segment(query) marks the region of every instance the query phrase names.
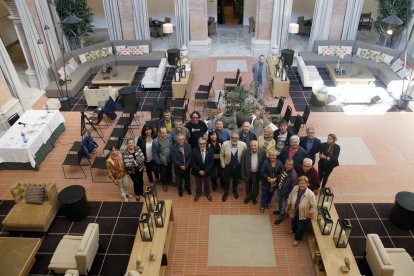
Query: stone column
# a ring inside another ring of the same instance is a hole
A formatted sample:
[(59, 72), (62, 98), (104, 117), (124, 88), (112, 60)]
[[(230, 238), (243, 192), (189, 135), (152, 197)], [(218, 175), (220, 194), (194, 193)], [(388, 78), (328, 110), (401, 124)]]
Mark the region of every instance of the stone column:
[(332, 40), (340, 40), (342, 35), (342, 31), (344, 24), (345, 17), (347, 6), (347, 0), (346, 1), (342, 0), (334, 0), (334, 8), (332, 11), (331, 21), (329, 33), (329, 39)]
[(5, 131), (9, 128), (10, 128), (10, 126), (7, 120), (12, 114), (16, 113), (21, 114), (23, 113), (23, 109), (18, 99), (14, 98), (11, 94), (9, 88), (1, 70), (0, 71), (0, 132)]
[(121, 22), (123, 39), (126, 40), (136, 40), (135, 36), (133, 13), (133, 6), (132, 1), (135, 1), (133, 0), (119, 0), (118, 2), (120, 17)]
[(258, 56), (262, 54), (266, 56), (270, 54), (271, 33), (272, 27), (273, 13), (274, 1), (278, 0), (261, 0), (257, 2), (255, 21), (256, 25), (255, 26), (255, 37), (251, 39), (251, 54), (254, 56)]
[(189, 0), (190, 24), (189, 22), (190, 31), (189, 54), (193, 57), (206, 57), (210, 56), (211, 52), (211, 40), (208, 36), (208, 24), (207, 1), (203, 0)]

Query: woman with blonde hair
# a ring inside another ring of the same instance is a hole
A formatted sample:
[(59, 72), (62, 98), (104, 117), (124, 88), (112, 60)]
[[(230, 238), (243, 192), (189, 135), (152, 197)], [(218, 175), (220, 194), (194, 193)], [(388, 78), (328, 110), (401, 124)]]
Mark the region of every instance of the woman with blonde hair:
[(286, 211), (291, 218), (291, 233), (294, 233), (295, 237), (293, 243), (294, 247), (298, 246), (303, 237), (305, 230), (317, 208), (315, 196), (313, 192), (308, 188), (309, 184), (307, 176), (300, 176), (297, 181), (297, 185), (293, 188), (289, 196)]
[(275, 145), (275, 141), (273, 138), (273, 133), (269, 127), (268, 126), (263, 128), (263, 135), (260, 135), (258, 139), (258, 142), (259, 148), (265, 149), (267, 156), (270, 150), (270, 149), (274, 149), (276, 144)]

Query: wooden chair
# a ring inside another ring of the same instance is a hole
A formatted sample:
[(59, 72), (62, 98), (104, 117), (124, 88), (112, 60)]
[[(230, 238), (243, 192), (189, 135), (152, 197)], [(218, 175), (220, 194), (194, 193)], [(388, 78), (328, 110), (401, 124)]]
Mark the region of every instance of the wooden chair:
[(373, 20), (373, 18), (371, 18), (371, 12), (367, 13), (362, 13), (360, 19), (359, 23), (358, 28), (359, 31), (363, 29), (365, 29), (369, 31), (371, 31)]

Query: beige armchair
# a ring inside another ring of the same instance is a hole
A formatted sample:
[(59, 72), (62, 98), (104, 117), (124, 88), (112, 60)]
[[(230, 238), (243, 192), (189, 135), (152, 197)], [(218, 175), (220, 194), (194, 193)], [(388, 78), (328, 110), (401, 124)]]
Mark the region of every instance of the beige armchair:
[(59, 243), (53, 255), (48, 267), (53, 273), (64, 274), (69, 269), (74, 269), (78, 270), (80, 275), (87, 275), (91, 268), (94, 259), (98, 250), (99, 244), (99, 225), (95, 223), (89, 223), (83, 236), (79, 236), (65, 235)]
[[(6, 230), (23, 231), (27, 231), (46, 232), (50, 226), (60, 207), (56, 185), (55, 183), (43, 181), (18, 181), (12, 186), (11, 190), (15, 203), (15, 204), (5, 218), (2, 223)], [(28, 204), (26, 201), (26, 190), (29, 185), (40, 186), (45, 186), (45, 201), (41, 204)]]
[(65, 276), (79, 276), (79, 271), (74, 269), (70, 269), (66, 271), (64, 275)]
[(371, 271), (374, 276), (411, 275), (414, 270), (414, 263), (410, 256), (405, 249), (401, 248), (384, 248), (384, 247), (378, 235), (376, 234), (368, 234), (366, 241), (366, 259)]

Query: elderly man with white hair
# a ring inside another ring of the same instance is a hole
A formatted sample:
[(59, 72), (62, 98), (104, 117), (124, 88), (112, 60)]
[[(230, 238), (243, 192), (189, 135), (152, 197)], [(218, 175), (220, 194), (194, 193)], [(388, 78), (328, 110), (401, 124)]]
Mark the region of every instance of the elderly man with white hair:
[(285, 146), (282, 150), (278, 158), (284, 164), (285, 160), (292, 159), (294, 163), (294, 167), (300, 164), (302, 164), (304, 158), (306, 158), (307, 154), (306, 150), (299, 146), (300, 139), (298, 135), (292, 135), (289, 140), (289, 146)]
[(320, 184), (320, 180), (318, 172), (313, 166), (313, 160), (309, 158), (305, 158), (303, 161), (302, 165), (301, 165), (294, 166), (299, 178), (301, 176), (306, 176), (308, 179), (309, 184), (308, 188), (313, 191), (316, 196), (319, 192)]

